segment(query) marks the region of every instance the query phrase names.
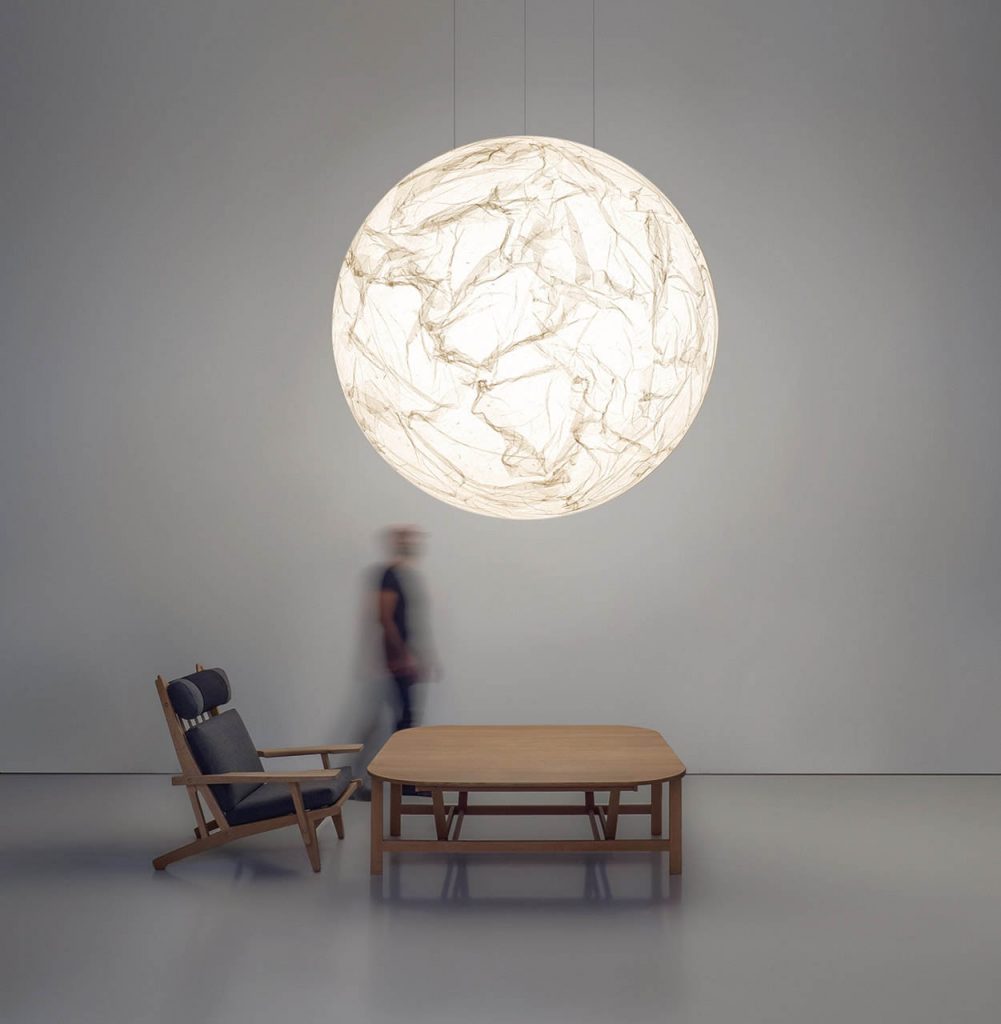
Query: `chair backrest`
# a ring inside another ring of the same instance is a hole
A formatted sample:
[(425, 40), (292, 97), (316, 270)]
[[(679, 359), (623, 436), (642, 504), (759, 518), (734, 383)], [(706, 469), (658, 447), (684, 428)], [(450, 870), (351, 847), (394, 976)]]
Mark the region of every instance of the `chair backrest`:
[(167, 686), (168, 697), (177, 715), (183, 719), (192, 722), (200, 721), (217, 711), (218, 707), (229, 702), (231, 698), (231, 689), (228, 676), (223, 669), (198, 669), (190, 675), (173, 680)]
[[(199, 665), (194, 673), (166, 683), (158, 676), (157, 685), (168, 726), (182, 772), (193, 775), (231, 772), (262, 771), (263, 766), (254, 744), (238, 712), (233, 708), (220, 713), (219, 707), (231, 700), (231, 690), (227, 674), (221, 669), (204, 669)], [(217, 806), (212, 812), (227, 814), (244, 798), (259, 787), (260, 783), (242, 783), (209, 786)]]

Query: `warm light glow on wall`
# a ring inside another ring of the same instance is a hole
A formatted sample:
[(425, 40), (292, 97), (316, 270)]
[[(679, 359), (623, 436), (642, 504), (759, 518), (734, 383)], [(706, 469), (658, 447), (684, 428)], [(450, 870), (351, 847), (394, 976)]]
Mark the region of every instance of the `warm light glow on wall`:
[(461, 508), (488, 515), (524, 519), (563, 515), (607, 502), (646, 476), (677, 446), (700, 409), (714, 364), (718, 316), (710, 275), (696, 238), (670, 201), (642, 175), (603, 152), (572, 142), (531, 136), (478, 141), (441, 155), (410, 174), (382, 199), (362, 224), (341, 267), (333, 311), (333, 345), (338, 371), (352, 413), (373, 446), (403, 476), (430, 494)]

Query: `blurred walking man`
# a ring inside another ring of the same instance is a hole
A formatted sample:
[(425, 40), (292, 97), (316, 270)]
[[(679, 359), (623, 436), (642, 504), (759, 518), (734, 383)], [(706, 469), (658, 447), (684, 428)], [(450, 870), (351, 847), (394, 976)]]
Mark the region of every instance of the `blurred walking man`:
[[(364, 623), (360, 648), (364, 667), (359, 672), (365, 695), (362, 716), (367, 725), (362, 731), (364, 746), (357, 768), (365, 779), (364, 770), (391, 733), (419, 724), (421, 685), (437, 673), (427, 616), (425, 589), (417, 565), (424, 537), (415, 526), (394, 526), (385, 531), (388, 560), (372, 571), (365, 598)], [(355, 799), (370, 800), (370, 788), (366, 785), (356, 792)], [(413, 788), (407, 787), (404, 791), (413, 796)]]
[(422, 537), (415, 526), (391, 527), (387, 534), (390, 560), (379, 572), (377, 599), (377, 616), (382, 635), (382, 644), (386, 667), (395, 687), (396, 707), (396, 730), (409, 728), (418, 723), (419, 715), (417, 697), (419, 683), (427, 679), (431, 670), (429, 636), (427, 627), (425, 591), (416, 564), (420, 554)]

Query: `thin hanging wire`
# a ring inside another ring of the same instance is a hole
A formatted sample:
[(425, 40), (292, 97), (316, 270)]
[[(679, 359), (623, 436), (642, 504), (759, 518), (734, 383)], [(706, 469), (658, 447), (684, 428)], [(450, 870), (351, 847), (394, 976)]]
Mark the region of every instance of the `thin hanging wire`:
[[(452, 13), (452, 149), (457, 147), (456, 115), (456, 57), (457, 43), (456, 16), (457, 0), (453, 0)], [(592, 0), (592, 146), (596, 148), (596, 0)], [(523, 134), (527, 134), (527, 0), (523, 0)]]
[(452, 133), (453, 139), (452, 148), (456, 149), (456, 10), (457, 0), (453, 0), (452, 21), (452, 96), (453, 103), (452, 116)]
[(592, 0), (592, 147), (596, 149), (596, 72), (595, 74), (596, 62), (595, 58), (596, 50), (596, 0)]

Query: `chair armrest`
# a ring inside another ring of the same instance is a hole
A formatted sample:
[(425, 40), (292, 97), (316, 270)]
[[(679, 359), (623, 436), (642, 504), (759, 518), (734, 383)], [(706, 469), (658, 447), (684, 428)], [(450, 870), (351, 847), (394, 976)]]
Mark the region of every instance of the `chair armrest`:
[(282, 772), (238, 772), (192, 776), (178, 775), (171, 778), (172, 785), (178, 786), (183, 785), (188, 786), (259, 782), (308, 782), (332, 780), (344, 770), (339, 768)]
[(313, 754), (339, 754), (359, 752), (363, 749), (363, 744), (342, 744), (336, 745), (261, 749), (256, 752), (261, 757), (270, 758), (308, 755)]

